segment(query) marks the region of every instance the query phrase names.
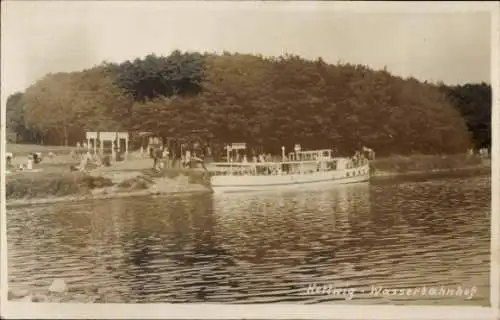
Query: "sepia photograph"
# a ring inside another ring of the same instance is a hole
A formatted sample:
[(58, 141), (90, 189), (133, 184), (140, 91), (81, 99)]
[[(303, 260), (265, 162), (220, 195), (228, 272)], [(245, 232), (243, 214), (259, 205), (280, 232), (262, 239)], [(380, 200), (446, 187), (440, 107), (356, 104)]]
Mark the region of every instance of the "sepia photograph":
[(497, 2), (433, 2), (198, 1), (3, 1), (1, 9), (1, 262), (1, 314), (3, 318), (223, 318), (408, 319), (412, 317), (440, 319), (499, 319), (499, 165), (492, 160), (499, 157), (499, 6)]

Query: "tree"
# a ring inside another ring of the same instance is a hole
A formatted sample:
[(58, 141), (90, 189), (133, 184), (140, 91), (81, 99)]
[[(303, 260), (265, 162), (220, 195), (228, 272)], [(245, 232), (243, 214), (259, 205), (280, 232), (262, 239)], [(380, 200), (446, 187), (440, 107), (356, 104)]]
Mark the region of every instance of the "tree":
[(66, 145), (84, 139), (85, 131), (116, 131), (126, 128), (127, 122), (122, 119), (130, 116), (130, 110), (132, 102), (127, 95), (113, 84), (114, 79), (102, 68), (98, 67), (81, 72), (52, 74), (48, 75), (27, 89), (24, 97), (25, 105), (26, 122), (30, 127), (43, 133), (45, 140)]
[(57, 73), (48, 75), (27, 89), (25, 95), (25, 115), (27, 123), (32, 128), (41, 132), (45, 139), (48, 133), (52, 131), (57, 137), (62, 137), (64, 145), (68, 145), (68, 136), (70, 127), (75, 123), (76, 116), (76, 112), (73, 107), (72, 86), (72, 75), (68, 73)]
[(36, 134), (32, 132), (26, 127), (25, 123), (24, 114), (24, 110), (23, 93), (18, 92), (9, 96), (6, 103), (6, 129), (9, 142), (33, 142), (36, 137)]
[(482, 148), (487, 148), (491, 147), (491, 121), (492, 99), (491, 86), (483, 82), (479, 84), (468, 84), (448, 87), (443, 85), (440, 86), (440, 90), (445, 94), (456, 109), (462, 115), (466, 122), (469, 130), (472, 133), (474, 141), (474, 145), (477, 149)]
[(132, 96), (137, 101), (142, 101), (151, 100), (163, 96), (170, 96), (176, 94), (183, 95), (181, 96), (196, 94), (200, 91), (200, 86), (203, 76), (203, 60), (200, 54), (181, 53), (180, 51), (174, 51), (169, 57), (159, 57), (153, 54), (147, 56), (143, 59), (137, 59), (132, 62), (127, 61), (118, 66), (111, 67), (117, 74), (116, 84)]
[(219, 146), (233, 142), (245, 142), (253, 149), (271, 153), (279, 152), (283, 145), (290, 151), (296, 143), (302, 144), (304, 149), (335, 148), (341, 155), (348, 155), (363, 146), (371, 147), (380, 155), (422, 153), (449, 153), (464, 152), (471, 144), (470, 130), (474, 133), (474, 140), (487, 144), (491, 129), (487, 128), (491, 117), (491, 94), (487, 96), (487, 89), (455, 88), (447, 89), (411, 78), (405, 79), (391, 75), (387, 70), (373, 70), (365, 66), (348, 64), (328, 64), (323, 60), (309, 61), (295, 55), (268, 58), (245, 54), (235, 54), (227, 52), (222, 55), (174, 52), (166, 57), (153, 55), (119, 64), (105, 62), (98, 66), (79, 72), (49, 75), (32, 86), (24, 93), (23, 104), (26, 124), (42, 133), (46, 137), (61, 136), (64, 143), (81, 139), (85, 130), (100, 131), (152, 131), (165, 136), (179, 138), (194, 130), (199, 130)]
[(75, 75), (73, 90), (72, 94), (74, 102), (73, 104), (76, 115), (76, 122), (82, 131), (117, 131), (128, 130), (130, 125), (130, 119), (132, 119), (132, 109), (133, 99), (114, 84), (115, 79), (113, 75), (107, 72), (106, 68), (98, 66)]

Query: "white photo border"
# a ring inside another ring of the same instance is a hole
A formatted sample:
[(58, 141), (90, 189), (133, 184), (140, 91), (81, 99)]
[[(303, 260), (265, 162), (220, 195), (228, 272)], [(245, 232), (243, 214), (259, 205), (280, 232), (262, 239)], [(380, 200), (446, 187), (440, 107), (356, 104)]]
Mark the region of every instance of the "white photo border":
[[(205, 2), (210, 2), (211, 8), (223, 10), (229, 7), (274, 7), (278, 10), (329, 10), (345, 12), (459, 12), (476, 11), (491, 12), (491, 59), (492, 111), (492, 179), (491, 254), (490, 291), (491, 307), (433, 306), (404, 306), (336, 305), (262, 304), (241, 305), (227, 304), (85, 304), (61, 303), (34, 303), (12, 302), (7, 300), (8, 290), (6, 217), (5, 174), (6, 123), (5, 119), (6, 113), (5, 106), (1, 105), (0, 156), (0, 202), (1, 251), (0, 306), (1, 316), (7, 319), (54, 319), (58, 318), (85, 319), (264, 319), (449, 319), (500, 319), (500, 219), (499, 214), (500, 200), (500, 135), (500, 6), (496, 1), (440, 2), (392, 2), (376, 1), (370, 2), (284, 1), (167, 1), (171, 4), (179, 3), (198, 6)], [(146, 1), (124, 1), (124, 6), (149, 5)], [(2, 88), (1, 93), (3, 96), (6, 77), (2, 72), (1, 77)], [(6, 13), (5, 7), (9, 1), (3, 1), (1, 10), (2, 18)]]

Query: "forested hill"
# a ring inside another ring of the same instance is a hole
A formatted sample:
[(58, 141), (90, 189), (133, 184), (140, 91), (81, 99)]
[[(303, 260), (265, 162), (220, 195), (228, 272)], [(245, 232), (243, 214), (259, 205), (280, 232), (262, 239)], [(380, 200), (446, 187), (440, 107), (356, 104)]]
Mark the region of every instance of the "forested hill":
[(341, 153), (348, 153), (363, 146), (372, 147), (379, 154), (442, 153), (464, 152), (471, 146), (485, 146), (490, 143), (491, 89), (485, 84), (462, 87), (446, 87), (393, 76), (385, 70), (376, 71), (360, 65), (343, 64), (331, 65), (320, 59), (310, 61), (291, 55), (276, 58), (226, 53), (221, 55), (175, 52), (167, 57), (150, 56), (121, 64), (107, 63), (79, 72), (49, 74), (28, 88), (25, 92), (12, 95), (7, 102), (7, 124), (11, 138), (21, 142), (43, 142), (47, 144), (73, 144), (84, 139), (85, 131), (153, 131), (169, 137), (186, 137), (189, 130), (203, 130), (202, 138), (208, 138), (212, 143), (245, 142), (254, 146), (262, 146), (269, 152), (278, 152), (283, 144), (290, 150), (296, 142), (308, 149), (333, 147)]

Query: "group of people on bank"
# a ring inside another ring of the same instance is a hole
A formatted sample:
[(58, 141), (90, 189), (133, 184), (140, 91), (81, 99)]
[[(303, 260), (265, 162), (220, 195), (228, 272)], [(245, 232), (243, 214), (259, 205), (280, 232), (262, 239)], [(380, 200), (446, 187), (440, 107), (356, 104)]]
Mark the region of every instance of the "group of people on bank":
[[(34, 153), (29, 153), (25, 160), (27, 160), (20, 163), (17, 168), (20, 171), (33, 171), (35, 168), (35, 166), (42, 162), (43, 156), (41, 152), (32, 152)], [(10, 152), (6, 152), (6, 169), (10, 171), (10, 170), (15, 169), (14, 165), (13, 164), (14, 154)], [(53, 153), (48, 156), (53, 156)]]
[(188, 150), (184, 151), (184, 153), (177, 156), (175, 152), (167, 147), (162, 145), (156, 146), (149, 146), (148, 151), (149, 156), (153, 161), (153, 169), (158, 170), (165, 168), (172, 168), (176, 167), (185, 168), (192, 168), (198, 165), (204, 168), (204, 159), (203, 155), (198, 156), (195, 151)]

